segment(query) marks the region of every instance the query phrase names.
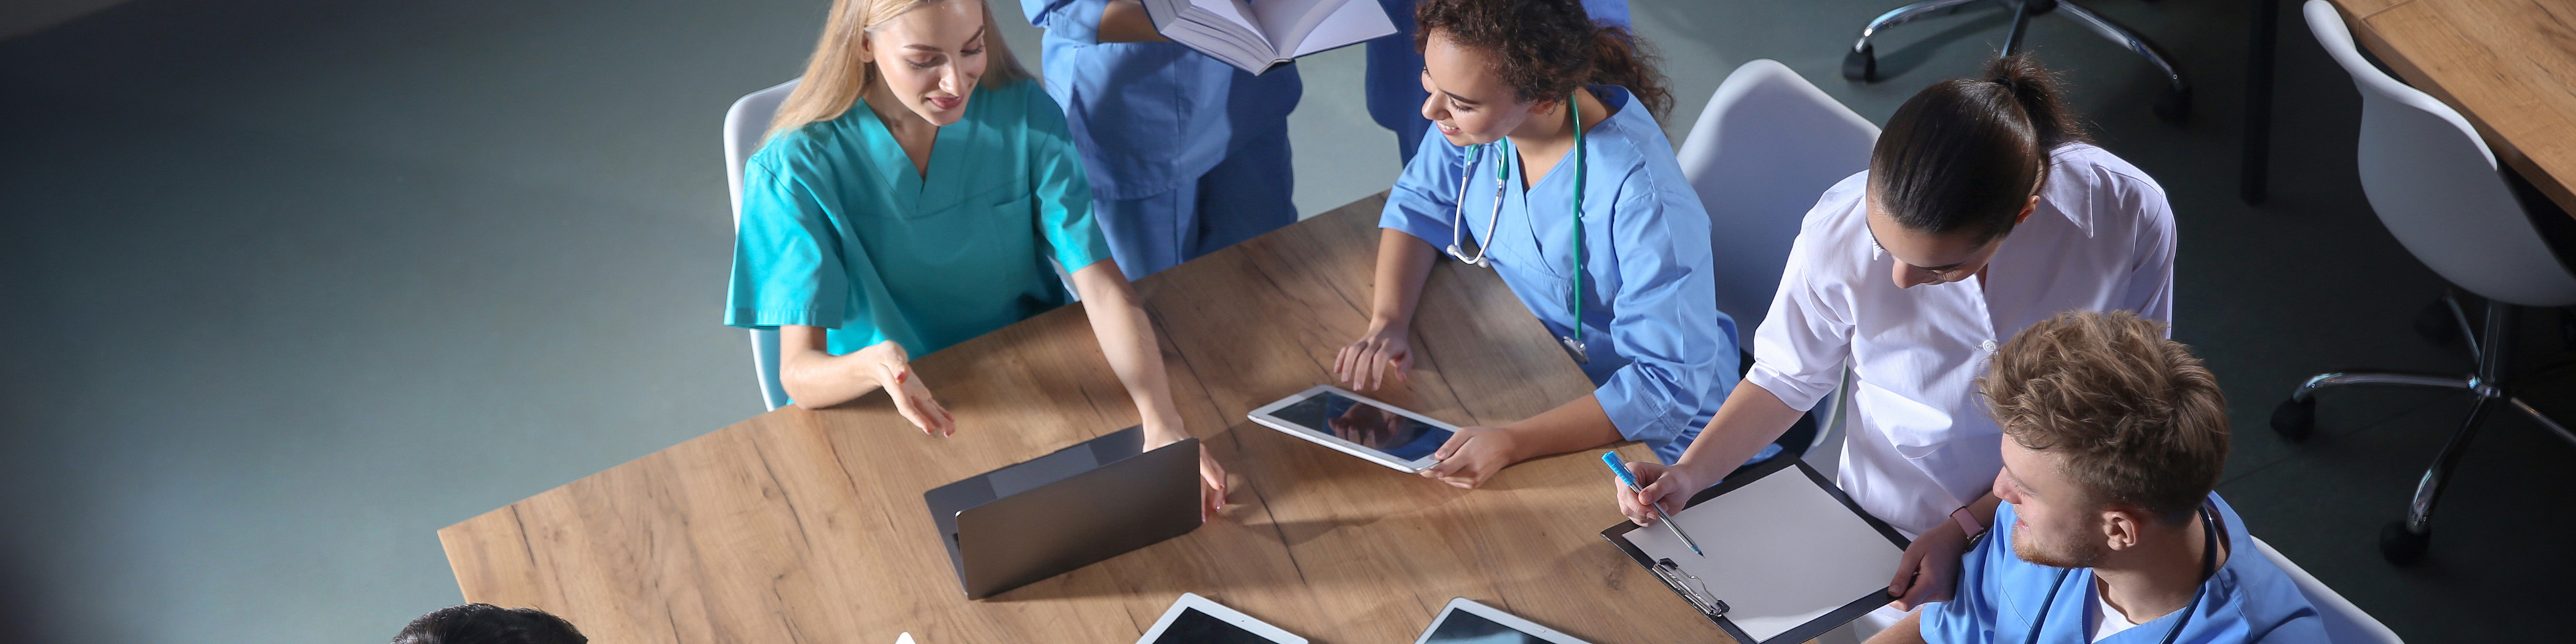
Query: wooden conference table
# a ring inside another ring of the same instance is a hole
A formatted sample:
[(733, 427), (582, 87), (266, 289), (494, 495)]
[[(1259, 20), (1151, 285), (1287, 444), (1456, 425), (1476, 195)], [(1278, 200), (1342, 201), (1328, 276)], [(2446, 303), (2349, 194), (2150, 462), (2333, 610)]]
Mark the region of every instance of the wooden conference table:
[[(2576, 214), (2576, 3), (2565, 0), (2332, 0), (2345, 16), (2358, 44), (2372, 52), (2404, 81), (2457, 109), (2481, 134), (2500, 161), (2522, 175), (2569, 213)], [(2258, 15), (2253, 78), (2264, 95), (2250, 107), (2249, 123), (2269, 120), (2269, 16)], [(2260, 201), (2268, 126), (2248, 125), (2247, 158), (2247, 201)], [(2306, 29), (2293, 12), (2292, 29)], [(2276, 5), (2282, 0), (2262, 0), (2257, 6)]]
[[(1540, 459), (1507, 469), (1473, 492), (1393, 471), (1249, 423), (1247, 411), (1327, 380), (1331, 356), (1365, 329), (1380, 198), (1370, 198), (1141, 280), (1137, 285), (1156, 324), (1185, 421), (1232, 473), (1230, 508), (1190, 534), (981, 601), (965, 600), (921, 496), (925, 490), (1135, 424), (1139, 420), (1076, 306), (1064, 307), (921, 358), (914, 364), (962, 428), (943, 440), (906, 425), (882, 393), (825, 411), (778, 409), (448, 527), (438, 532), (467, 601), (536, 607), (564, 616), (598, 642), (819, 642), (885, 644), (908, 631), (922, 644), (1053, 642), (1129, 644), (1183, 592), (1196, 592), (1323, 644), (1410, 642), (1452, 596), (1470, 597), (1599, 644), (1727, 641), (1724, 634), (1596, 534), (1621, 520), (1608, 496), (1612, 479), (1591, 451)], [(1492, 272), (1442, 262), (1427, 282), (1417, 323), (1415, 379), (1383, 398), (1456, 424), (1500, 424), (1588, 393), (1591, 385)], [(1642, 445), (1619, 448), (1632, 461), (1652, 457)]]

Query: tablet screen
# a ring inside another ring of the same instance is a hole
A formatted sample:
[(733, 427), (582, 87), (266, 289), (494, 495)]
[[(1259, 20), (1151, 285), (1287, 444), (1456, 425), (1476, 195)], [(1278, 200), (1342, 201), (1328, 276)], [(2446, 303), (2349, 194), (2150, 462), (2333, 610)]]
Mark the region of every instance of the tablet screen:
[(1194, 608), (1183, 608), (1178, 616), (1161, 632), (1154, 644), (1276, 644), (1272, 641)]
[(1402, 461), (1415, 461), (1431, 456), (1451, 436), (1451, 432), (1328, 390), (1273, 411), (1271, 415), (1290, 423), (1330, 434), (1364, 447), (1382, 452)]
[(1450, 610), (1437, 629), (1424, 638), (1423, 644), (1549, 644), (1543, 640), (1464, 610)]

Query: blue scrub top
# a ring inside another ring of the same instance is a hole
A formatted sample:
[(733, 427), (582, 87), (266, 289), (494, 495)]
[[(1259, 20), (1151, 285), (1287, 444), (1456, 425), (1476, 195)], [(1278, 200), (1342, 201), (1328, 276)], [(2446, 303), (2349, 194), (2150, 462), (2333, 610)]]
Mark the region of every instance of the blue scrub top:
[(827, 327), (830, 353), (844, 354), (891, 338), (916, 358), (1070, 301), (1050, 258), (1071, 272), (1111, 257), (1093, 217), (1090, 191), (1058, 106), (1031, 80), (973, 90), (961, 121), (938, 129), (925, 174), (921, 174), (868, 105), (857, 102), (841, 116), (773, 135), (747, 162), (726, 324), (749, 329), (793, 325)]
[[(1421, 138), (1438, 136), (1429, 132), (1430, 122), (1419, 113), (1429, 94), (1422, 89), (1419, 74), (1426, 63), (1413, 42), (1417, 24), (1414, 19), (1419, 0), (1378, 0), (1397, 29), (1397, 33), (1368, 41), (1365, 45), (1368, 62), (1364, 79), (1366, 104), (1374, 122), (1398, 134), (1400, 159), (1408, 163)], [(1633, 30), (1627, 0), (1583, 0), (1581, 4), (1593, 23)]]
[(1254, 75), (1173, 42), (1101, 43), (1096, 39), (1100, 17), (1109, 0), (1021, 0), (1024, 14), (1033, 25), (1044, 29), (1043, 70), (1047, 92), (1061, 104), (1091, 177), (1093, 192), (1102, 200), (1136, 199), (1163, 194), (1200, 179), (1237, 148), (1286, 129), (1286, 115), (1296, 107), (1303, 87), (1293, 63)]
[[(1732, 319), (1716, 308), (1709, 221), (1697, 194), (1686, 180), (1660, 127), (1621, 87), (1592, 86), (1588, 89), (1617, 112), (1585, 133), (1587, 187), (1583, 190), (1584, 261), (1582, 339), (1587, 345), (1586, 375), (1598, 386), (1596, 397), (1624, 438), (1648, 443), (1666, 463), (1676, 460), (1738, 382), (1738, 332)], [(1511, 161), (1497, 230), (1487, 230), (1496, 163), (1505, 161), (1501, 145), (1487, 145), (1477, 161), (1462, 204), (1470, 241), (1488, 241), (1490, 262), (1515, 295), (1557, 336), (1573, 334), (1571, 234), (1575, 219), (1567, 209), (1575, 179), (1575, 155), (1569, 154), (1524, 193), (1518, 161)], [(1380, 223), (1445, 249), (1452, 243), (1453, 207), (1458, 206), (1468, 150), (1435, 136), (1427, 137), (1390, 192)]]
[[(2095, 601), (2096, 580), (2089, 568), (2071, 570), (2038, 565), (2020, 559), (2011, 546), (2016, 514), (2012, 503), (2000, 504), (1994, 520), (1994, 529), (1964, 556), (1956, 594), (1951, 601), (1925, 605), (1920, 622), (1923, 639), (1930, 644), (2017, 644), (2029, 641), (2034, 620), (2039, 621), (2040, 643), (2085, 644), (2090, 638), (2087, 610)], [(2262, 642), (2277, 644), (2325, 644), (2327, 640), (2318, 612), (2299, 591), (2294, 581), (2257, 549), (2238, 514), (2214, 492), (2209, 495), (2229, 542), (2228, 559), (2209, 581), (2199, 603), (2102, 639), (2101, 644), (2157, 644), (2187, 612), (2191, 617), (2174, 641), (2178, 644), (2224, 644)], [(2039, 605), (2056, 584), (2063, 584), (2051, 604)]]

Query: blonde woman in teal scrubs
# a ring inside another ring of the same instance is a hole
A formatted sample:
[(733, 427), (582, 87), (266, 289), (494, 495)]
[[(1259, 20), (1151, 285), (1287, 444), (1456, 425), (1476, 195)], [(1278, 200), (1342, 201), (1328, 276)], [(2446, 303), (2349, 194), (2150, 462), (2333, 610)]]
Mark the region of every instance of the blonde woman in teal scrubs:
[[(798, 407), (830, 407), (885, 388), (904, 417), (931, 435), (951, 435), (955, 423), (908, 365), (909, 355), (936, 351), (1071, 301), (1049, 260), (1069, 270), (1099, 344), (1139, 410), (1149, 449), (1186, 438), (1153, 330), (1092, 216), (1090, 188), (1061, 109), (1005, 50), (983, 0), (837, 0), (802, 83), (781, 106), (767, 141), (746, 164), (727, 325), (780, 330), (782, 385)], [(1222, 505), (1224, 472), (1202, 449), (1201, 467), (1209, 509)]]

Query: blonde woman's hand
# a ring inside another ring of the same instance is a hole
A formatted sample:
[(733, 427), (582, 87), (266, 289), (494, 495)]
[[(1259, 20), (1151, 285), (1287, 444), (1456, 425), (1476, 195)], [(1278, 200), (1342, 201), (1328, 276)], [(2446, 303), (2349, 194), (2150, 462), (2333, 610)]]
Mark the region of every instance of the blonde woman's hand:
[(889, 340), (860, 350), (866, 357), (866, 367), (882, 389), (886, 391), (903, 417), (928, 434), (935, 436), (953, 435), (955, 428), (953, 416), (938, 403), (918, 376), (910, 367), (906, 350), (899, 343)]

